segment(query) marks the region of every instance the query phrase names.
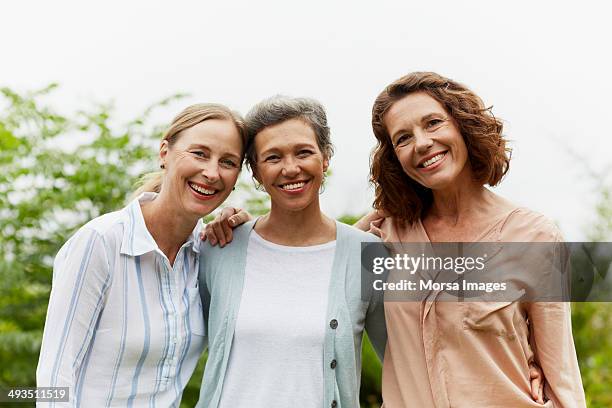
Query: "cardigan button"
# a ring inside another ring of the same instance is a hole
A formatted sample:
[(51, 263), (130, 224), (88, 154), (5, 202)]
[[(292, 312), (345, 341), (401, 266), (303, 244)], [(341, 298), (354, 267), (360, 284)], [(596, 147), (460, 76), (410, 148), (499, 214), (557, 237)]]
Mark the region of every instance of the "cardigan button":
[(330, 326), (332, 329), (336, 329), (338, 325), (338, 321), (336, 319), (332, 319), (330, 322)]
[(330, 364), (331, 369), (335, 369), (337, 365), (337, 360), (335, 359), (333, 359)]
[(332, 408), (336, 408), (337, 407), (337, 403), (336, 400), (333, 400), (331, 404), (331, 406)]

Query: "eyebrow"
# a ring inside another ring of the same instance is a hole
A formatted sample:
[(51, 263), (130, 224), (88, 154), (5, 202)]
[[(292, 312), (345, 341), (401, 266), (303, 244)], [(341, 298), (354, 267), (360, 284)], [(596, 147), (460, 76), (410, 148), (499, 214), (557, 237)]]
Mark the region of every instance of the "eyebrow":
[[(293, 146), (291, 147), (294, 149), (301, 149), (305, 148), (316, 149), (316, 145), (315, 145), (308, 143), (301, 143)], [(277, 147), (272, 147), (260, 153), (261, 156), (274, 152), (278, 152), (282, 150), (281, 148)]]
[[(207, 151), (211, 151), (211, 150), (208, 146), (201, 144), (192, 144), (187, 147), (187, 150), (196, 149), (202, 149)], [(240, 160), (240, 156), (230, 152), (224, 152), (220, 155), (223, 156), (229, 156), (236, 159)]]

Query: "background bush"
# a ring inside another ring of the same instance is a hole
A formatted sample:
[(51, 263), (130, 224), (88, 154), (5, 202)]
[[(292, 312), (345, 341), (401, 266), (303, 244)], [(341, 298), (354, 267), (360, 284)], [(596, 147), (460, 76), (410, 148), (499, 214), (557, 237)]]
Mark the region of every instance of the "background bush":
[[(35, 385), (35, 373), (51, 283), (53, 258), (61, 246), (73, 232), (85, 222), (99, 215), (123, 207), (140, 174), (156, 168), (156, 150), (163, 128), (150, 120), (153, 109), (170, 104), (183, 95), (176, 95), (154, 104), (133, 120), (119, 125), (113, 118), (112, 105), (100, 105), (65, 117), (44, 103), (45, 96), (57, 86), (52, 85), (44, 89), (19, 95), (8, 88), (1, 88), (0, 131), (0, 252), (3, 256), (0, 261), (0, 388)], [(612, 407), (612, 374), (610, 368), (612, 357), (612, 308), (607, 303), (582, 303), (573, 305), (574, 336), (589, 406), (599, 408)], [(380, 364), (366, 338), (364, 343), (361, 399), (363, 407), (378, 406), (380, 402)], [(597, 209), (598, 221), (593, 229), (593, 239), (605, 239), (612, 230), (612, 205), (610, 191), (602, 184)], [(240, 183), (241, 203), (255, 215), (267, 210), (266, 196), (253, 190), (249, 182)], [(205, 360), (203, 356), (185, 392), (181, 406), (192, 407), (197, 400)], [(339, 219), (352, 225), (358, 217), (344, 216)]]

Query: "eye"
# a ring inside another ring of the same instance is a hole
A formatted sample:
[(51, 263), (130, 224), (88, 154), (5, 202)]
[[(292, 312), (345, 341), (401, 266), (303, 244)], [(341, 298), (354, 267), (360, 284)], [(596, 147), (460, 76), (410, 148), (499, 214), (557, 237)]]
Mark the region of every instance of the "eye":
[(403, 134), (397, 138), (395, 143), (395, 147), (403, 146), (407, 144), (412, 138), (412, 136), (408, 134)]
[(297, 155), (298, 158), (305, 158), (313, 154), (314, 154), (314, 152), (310, 150), (304, 149), (306, 150), (300, 150)]
[(441, 124), (442, 122), (443, 124), (443, 120), (441, 119), (433, 118), (435, 119), (429, 119), (431, 120), (427, 121), (426, 128), (428, 129), (432, 129)]
[(264, 160), (264, 162), (268, 162), (273, 163), (278, 162), (280, 159), (281, 158), (277, 155), (273, 155), (275, 154), (267, 156)]
[(231, 168), (237, 168), (238, 166), (239, 165), (232, 160), (230, 159), (222, 159), (220, 162), (222, 167), (233, 169)]
[(193, 150), (195, 151), (191, 151), (190, 153), (198, 157), (203, 158), (207, 157), (206, 152), (199, 150)]

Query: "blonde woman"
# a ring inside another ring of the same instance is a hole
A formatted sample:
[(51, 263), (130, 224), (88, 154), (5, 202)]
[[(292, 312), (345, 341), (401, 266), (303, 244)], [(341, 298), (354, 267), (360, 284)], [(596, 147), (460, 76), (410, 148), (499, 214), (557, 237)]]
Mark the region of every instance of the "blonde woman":
[(54, 264), (53, 281), (37, 374), (37, 386), (69, 387), (70, 401), (64, 406), (95, 406), (162, 407), (177, 406), (203, 348), (205, 332), (197, 280), (201, 219), (220, 205), (231, 192), (239, 174), (245, 145), (245, 128), (241, 117), (222, 105), (201, 104), (188, 107), (175, 118), (160, 144), (159, 157), (161, 171), (149, 176), (139, 191), (140, 195), (121, 210), (100, 216), (80, 228), (59, 251)]

